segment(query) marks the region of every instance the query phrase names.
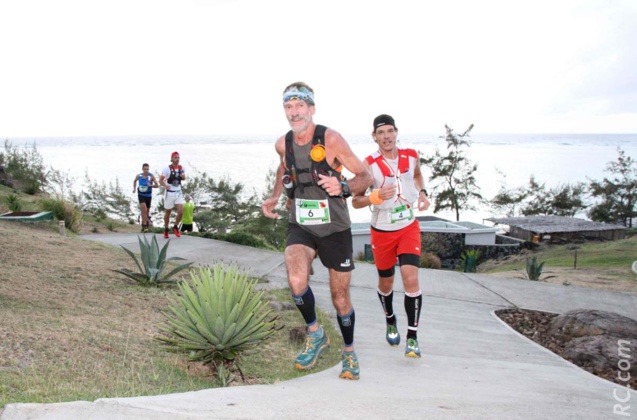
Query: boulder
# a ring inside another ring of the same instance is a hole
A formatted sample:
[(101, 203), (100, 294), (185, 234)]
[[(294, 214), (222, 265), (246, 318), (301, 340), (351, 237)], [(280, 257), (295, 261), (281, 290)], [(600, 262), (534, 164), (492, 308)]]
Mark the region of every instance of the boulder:
[(560, 337), (563, 357), (593, 373), (610, 378), (620, 375), (625, 378), (629, 378), (625, 385), (635, 386), (637, 382), (637, 321), (612, 312), (578, 309), (553, 318), (549, 325), (548, 333), (554, 336)]
[(637, 321), (627, 317), (611, 312), (596, 310), (577, 309), (558, 316), (553, 319), (549, 327), (549, 332), (562, 334), (567, 341), (572, 338), (602, 335), (608, 335), (630, 339), (637, 340)]

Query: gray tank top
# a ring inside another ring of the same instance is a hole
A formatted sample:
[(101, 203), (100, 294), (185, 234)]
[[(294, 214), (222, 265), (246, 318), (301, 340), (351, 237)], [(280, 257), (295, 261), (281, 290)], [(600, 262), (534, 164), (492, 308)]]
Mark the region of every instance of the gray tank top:
[[(290, 215), (289, 222), (298, 225), (303, 229), (319, 237), (324, 237), (337, 232), (341, 232), (349, 229), (351, 225), (348, 208), (345, 199), (338, 197), (329, 196), (325, 190), (317, 185), (313, 184), (305, 187), (297, 187), (295, 191), (295, 198), (290, 209)], [(328, 200), (330, 219), (330, 223), (316, 224), (302, 224), (298, 223), (296, 214), (297, 210), (296, 199), (317, 200)], [(300, 146), (292, 141), (297, 169), (311, 169), (310, 153), (312, 142), (308, 142), (306, 145)], [(312, 181), (312, 174), (308, 172), (302, 173), (297, 173), (298, 183), (307, 183)], [(334, 170), (335, 176), (338, 176), (338, 172)]]

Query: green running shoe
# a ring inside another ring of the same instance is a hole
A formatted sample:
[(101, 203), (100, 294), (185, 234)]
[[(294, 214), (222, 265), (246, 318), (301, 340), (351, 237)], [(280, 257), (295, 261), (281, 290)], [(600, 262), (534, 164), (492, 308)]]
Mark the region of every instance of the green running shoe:
[(387, 324), (386, 331), (386, 339), (389, 344), (389, 345), (394, 347), (399, 345), (400, 343), (400, 335), (397, 329), (397, 325), (395, 325)]
[(353, 380), (358, 380), (360, 376), (360, 370), (359, 365), (356, 354), (352, 351), (353, 352), (343, 352), (342, 357), (342, 371), (339, 377), (344, 379)]
[(408, 357), (419, 358), (421, 357), (421, 353), (419, 347), (417, 339), (412, 338), (408, 338), (406, 347), (405, 352), (405, 356)]
[(306, 338), (304, 350), (299, 354), (295, 361), (294, 368), (301, 370), (309, 370), (315, 367), (316, 364), (321, 353), (329, 347), (330, 342), (321, 325), (318, 331), (308, 333)]

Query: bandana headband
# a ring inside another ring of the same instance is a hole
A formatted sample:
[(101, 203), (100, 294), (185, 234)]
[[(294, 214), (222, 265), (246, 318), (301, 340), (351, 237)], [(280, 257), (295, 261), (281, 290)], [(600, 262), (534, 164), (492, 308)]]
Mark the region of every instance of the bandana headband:
[(291, 100), (301, 100), (305, 102), (309, 105), (315, 105), (313, 93), (304, 87), (292, 87), (284, 92), (283, 97), (283, 102), (285, 103)]

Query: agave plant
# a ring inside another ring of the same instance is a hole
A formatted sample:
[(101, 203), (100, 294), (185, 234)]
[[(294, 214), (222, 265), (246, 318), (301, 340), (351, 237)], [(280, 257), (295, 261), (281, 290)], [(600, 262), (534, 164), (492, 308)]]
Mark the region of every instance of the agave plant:
[(6, 200), (9, 206), (9, 210), (13, 212), (18, 212), (22, 210), (22, 203), (19, 196), (15, 194), (10, 194), (6, 196)]
[(131, 257), (137, 265), (139, 272), (134, 272), (124, 269), (113, 270), (137, 281), (140, 285), (147, 286), (159, 286), (163, 283), (176, 283), (176, 281), (171, 279), (175, 274), (190, 267), (193, 262), (180, 265), (167, 273), (165, 273), (168, 261), (185, 260), (184, 258), (177, 257), (165, 258), (170, 240), (160, 250), (155, 235), (152, 235), (152, 240), (149, 242), (144, 234), (143, 241), (141, 236), (138, 236), (140, 251), (141, 263), (133, 252), (122, 246), (122, 247)]
[(480, 257), (480, 251), (477, 249), (468, 249), (460, 256), (464, 264), (464, 269), (462, 270), (466, 273), (473, 273), (477, 272), (478, 260)]
[(526, 272), (528, 280), (538, 281), (542, 281), (550, 278), (557, 277), (555, 276), (547, 276), (542, 279), (541, 277), (543, 269), (545, 262), (540, 263), (538, 264), (536, 255), (532, 259), (527, 257), (526, 262)]
[(244, 273), (240, 273), (236, 266), (228, 267), (217, 264), (211, 268), (200, 268), (198, 272), (191, 272), (191, 280), (179, 283), (180, 294), (174, 294), (169, 306), (169, 313), (164, 313), (168, 322), (159, 328), (165, 334), (157, 338), (168, 351), (186, 353), (191, 361), (202, 362), (210, 367), (213, 372), (221, 375), (225, 366), (228, 370), (240, 369), (237, 364), (237, 356), (246, 350), (257, 346), (272, 335), (275, 331), (276, 316), (268, 318), (272, 311), (262, 299), (263, 293), (253, 290), (258, 279), (251, 279)]

